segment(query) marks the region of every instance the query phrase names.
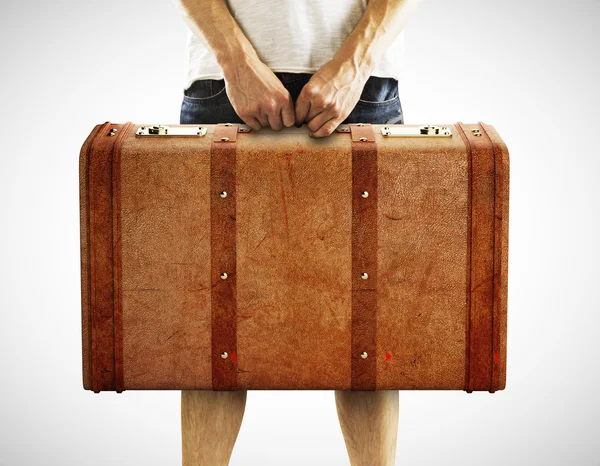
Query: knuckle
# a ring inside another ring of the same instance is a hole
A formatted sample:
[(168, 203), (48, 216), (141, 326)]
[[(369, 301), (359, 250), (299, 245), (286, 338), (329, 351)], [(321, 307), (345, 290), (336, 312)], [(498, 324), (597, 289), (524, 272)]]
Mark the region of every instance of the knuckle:
[(325, 101), (322, 96), (318, 95), (315, 95), (312, 99), (311, 104), (319, 107), (320, 108), (324, 108), (325, 106)]
[(332, 106), (333, 102), (329, 97), (325, 97), (324, 96), (320, 97), (321, 104), (325, 107), (329, 107), (328, 108)]
[(314, 85), (308, 84), (304, 87), (304, 91), (303, 91), (305, 95), (306, 96), (310, 98), (314, 97), (317, 93), (316, 87)]
[(325, 110), (329, 112), (331, 109), (331, 101), (328, 99), (322, 96), (316, 96), (313, 101), (317, 107), (318, 108), (322, 111)]
[(287, 103), (291, 100), (291, 95), (286, 91), (281, 91), (277, 96), (276, 100), (279, 104), (283, 105)]
[(331, 117), (335, 119), (336, 119), (340, 118), (341, 114), (341, 113), (340, 109), (336, 108), (333, 108), (330, 112)]
[(273, 113), (275, 110), (277, 106), (276, 102), (272, 99), (270, 98), (265, 101), (262, 107), (266, 114), (267, 113)]

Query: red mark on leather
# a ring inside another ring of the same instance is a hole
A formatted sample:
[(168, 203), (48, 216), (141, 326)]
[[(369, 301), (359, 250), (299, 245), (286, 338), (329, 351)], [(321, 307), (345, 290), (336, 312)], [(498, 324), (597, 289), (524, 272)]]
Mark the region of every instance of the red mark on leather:
[(385, 356), (385, 360), (387, 361), (391, 360), (391, 356), (392, 357), (390, 353), (386, 353)]
[(234, 361), (236, 360), (236, 355), (233, 351), (231, 355), (231, 360)]
[(493, 357), (494, 363), (498, 364), (500, 359), (500, 357), (498, 353), (494, 353)]

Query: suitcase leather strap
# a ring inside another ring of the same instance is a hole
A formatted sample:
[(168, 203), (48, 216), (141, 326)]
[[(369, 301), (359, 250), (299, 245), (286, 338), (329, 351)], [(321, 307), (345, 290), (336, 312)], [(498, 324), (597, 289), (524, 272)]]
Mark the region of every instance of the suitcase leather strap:
[(212, 382), (213, 390), (237, 390), (237, 309), (236, 286), (236, 143), (239, 124), (226, 124), (216, 125), (211, 148), (210, 177), (211, 231), (211, 315), (212, 337)]
[(376, 390), (376, 362), (377, 306), (377, 246), (378, 242), (377, 233), (378, 188), (377, 169), (377, 149), (371, 124), (349, 124), (352, 142), (352, 305), (351, 356), (351, 390)]
[(469, 267), (467, 267), (467, 309), (465, 383), (464, 390), (468, 392), (486, 390), (493, 391), (494, 367), (497, 363), (498, 331), (494, 327), (494, 260), (496, 212), (495, 152), (492, 142), (482, 126), (478, 125), (468, 125), (458, 122), (455, 126), (465, 143), (469, 164), (469, 203), (468, 220), (469, 224), (467, 237)]
[(120, 159), (121, 147), (128, 133), (132, 128), (132, 123), (117, 126), (108, 122), (102, 126), (89, 151), (88, 172), (89, 220), (89, 234), (93, 241), (89, 241), (90, 310), (91, 326), (90, 334), (92, 390), (97, 393), (101, 391), (123, 391), (122, 311), (121, 298), (121, 258)]

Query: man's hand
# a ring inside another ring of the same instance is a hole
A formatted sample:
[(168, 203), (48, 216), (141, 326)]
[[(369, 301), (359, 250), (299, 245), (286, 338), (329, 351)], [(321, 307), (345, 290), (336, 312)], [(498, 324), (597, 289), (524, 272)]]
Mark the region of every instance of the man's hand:
[(331, 134), (340, 123), (348, 116), (355, 106), (370, 75), (386, 50), (404, 28), (420, 0), (370, 0), (358, 23), (342, 45), (332, 60), (323, 65), (311, 78), (301, 92), (296, 102), (296, 124), (307, 122), (313, 137), (322, 137)]
[(313, 137), (322, 137), (330, 135), (341, 122), (350, 114), (360, 97), (368, 76), (360, 72), (361, 68), (346, 60), (342, 62), (334, 58), (325, 64), (316, 72), (312, 76), (308, 82), (303, 88), (297, 99), (295, 113), (297, 125), (306, 121)]
[(241, 119), (253, 129), (258, 131), (262, 126), (269, 126), (275, 130), (280, 130), (284, 126), (290, 127), (295, 123), (293, 103), (290, 94), (273, 72), (260, 60), (256, 51), (230, 13), (226, 0), (172, 0), (180, 10), (193, 33), (214, 52), (218, 63), (222, 69), (226, 85), (226, 91), (234, 109)]
[(257, 131), (262, 127), (270, 127), (278, 132), (283, 126), (290, 127), (295, 124), (293, 101), (288, 91), (269, 67), (268, 67), (257, 58), (238, 62), (233, 62), (231, 66), (223, 68), (227, 94), (235, 111), (248, 126)]

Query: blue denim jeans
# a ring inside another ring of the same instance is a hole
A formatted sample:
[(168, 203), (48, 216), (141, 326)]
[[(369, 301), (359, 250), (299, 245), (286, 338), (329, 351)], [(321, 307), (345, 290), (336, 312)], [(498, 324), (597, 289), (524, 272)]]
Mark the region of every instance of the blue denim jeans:
[[(235, 112), (226, 93), (224, 80), (203, 79), (196, 81), (184, 92), (180, 115), (180, 124), (213, 124), (229, 122), (234, 123), (244, 123)], [(342, 123), (404, 124), (402, 109), (398, 91), (398, 81), (393, 78), (386, 78), (371, 76), (366, 82), (359, 100), (349, 115)], [(290, 93), (294, 103), (303, 87), (308, 81), (312, 75), (308, 73), (275, 72), (275, 74)]]

